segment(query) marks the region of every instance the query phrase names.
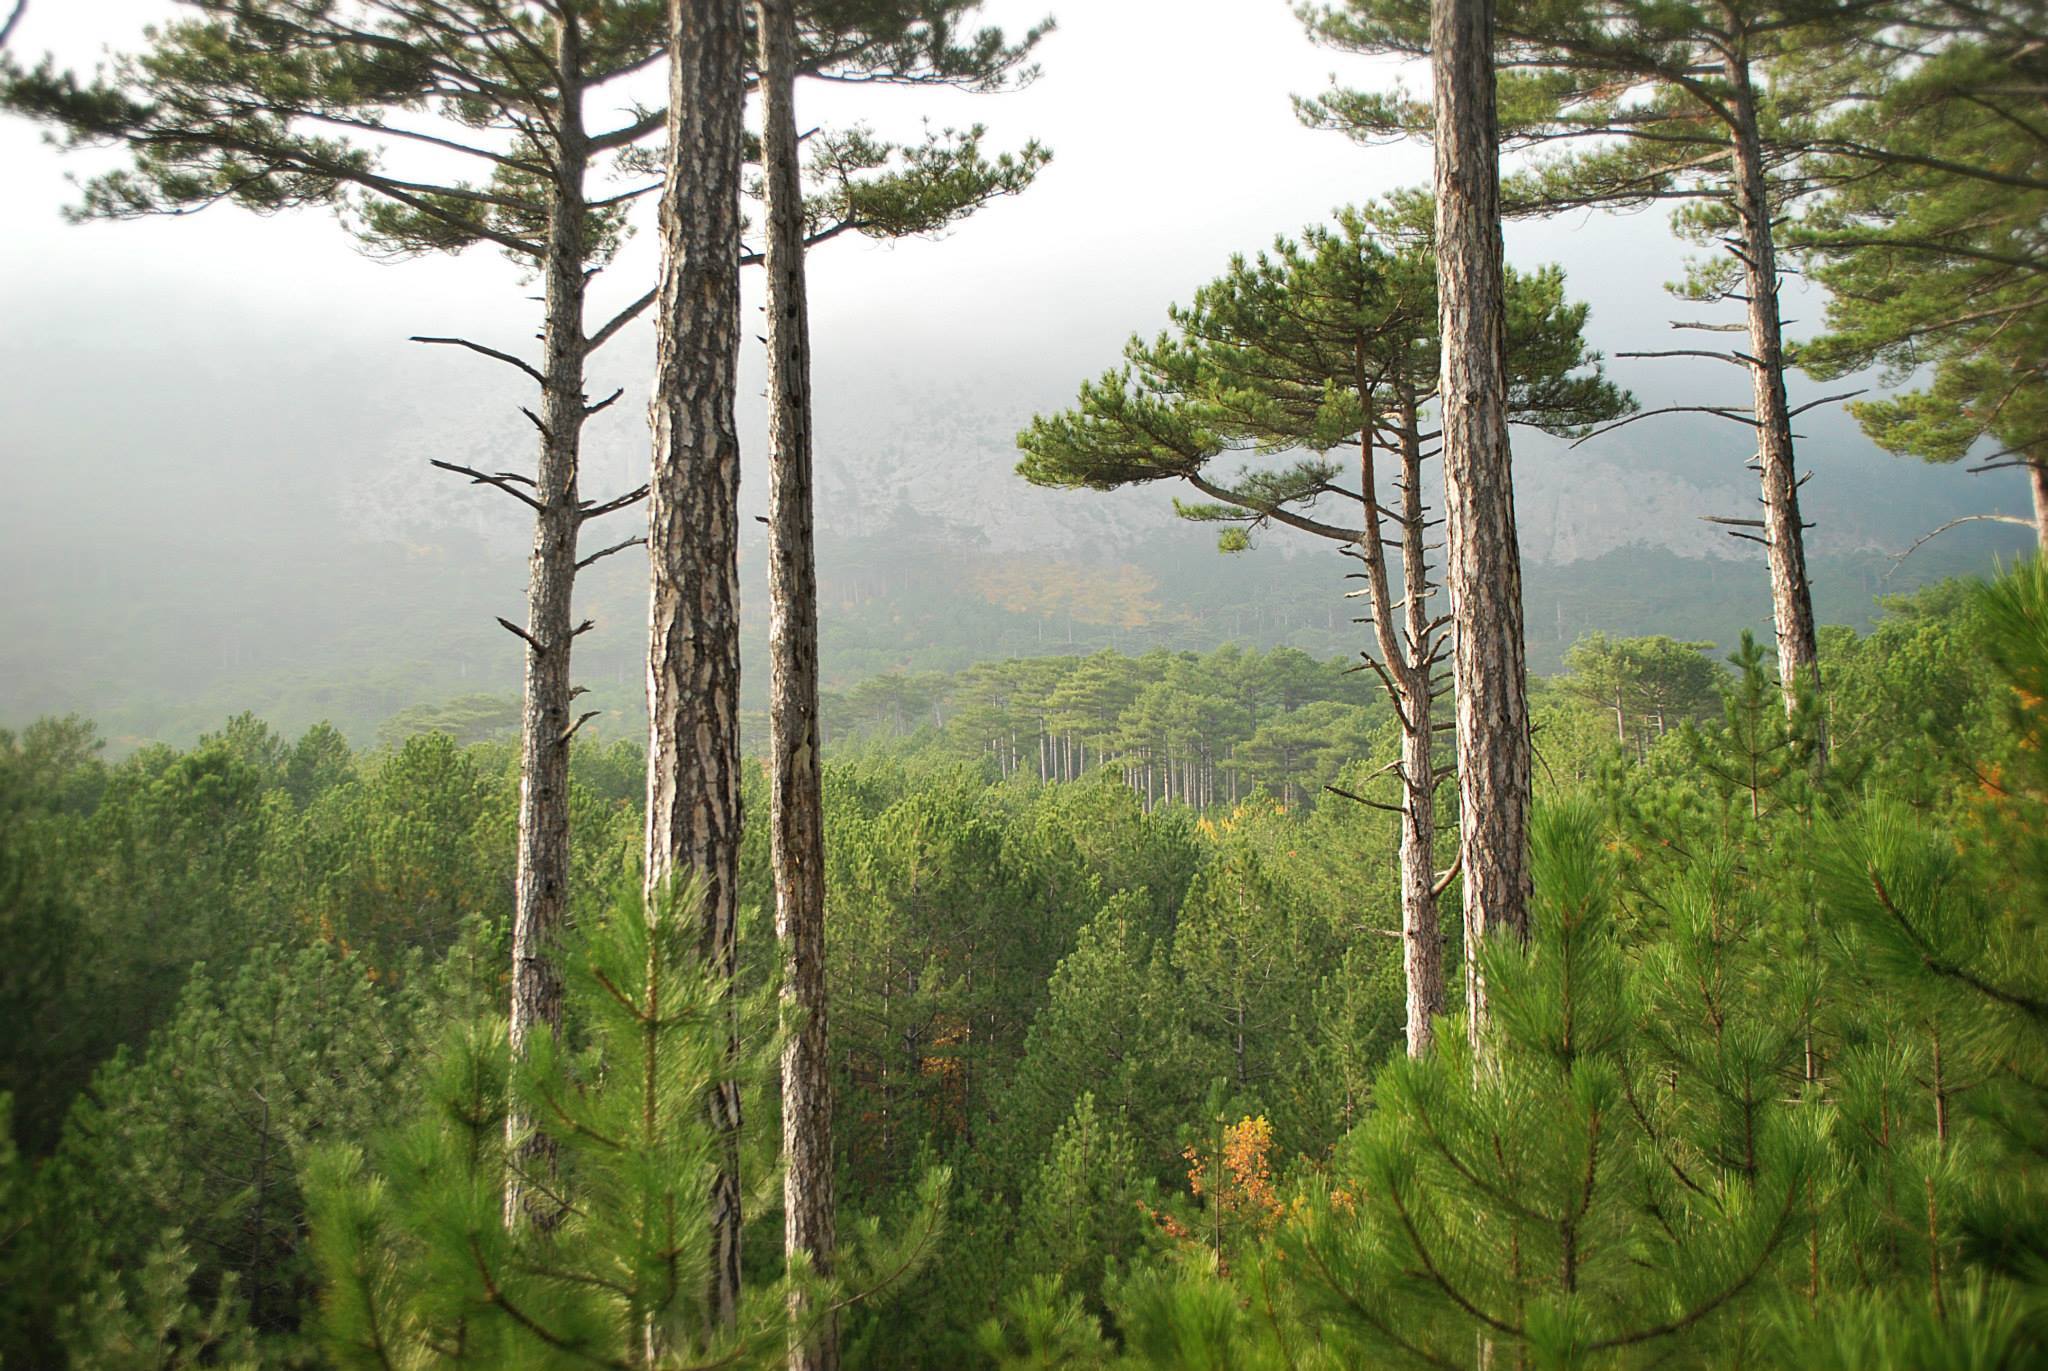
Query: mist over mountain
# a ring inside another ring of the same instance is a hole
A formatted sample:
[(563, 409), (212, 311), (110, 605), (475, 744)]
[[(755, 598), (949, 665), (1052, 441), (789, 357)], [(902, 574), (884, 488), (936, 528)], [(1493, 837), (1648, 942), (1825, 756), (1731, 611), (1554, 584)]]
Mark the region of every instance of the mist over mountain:
[[(0, 573), (36, 592), (8, 602), (0, 643), (0, 722), (75, 710), (101, 718), (121, 740), (186, 739), (247, 707), (291, 729), (328, 717), (366, 741), (385, 716), (425, 699), (517, 692), (519, 646), (493, 619), (519, 616), (528, 528), (518, 505), (427, 466), (435, 458), (493, 470), (525, 463), (531, 438), (517, 387), (460, 357), (384, 338), (277, 339), (231, 371), (196, 343), (176, 369), (130, 375), (125, 404), (96, 404), (91, 383), (50, 373), (17, 341), (11, 362), (62, 398), (63, 430), (14, 427), (16, 488), (0, 543)], [(1109, 494), (1034, 489), (1014, 474), (1016, 431), (1108, 359), (1035, 359), (948, 375), (935, 357), (821, 358), (818, 498), (826, 677), (836, 686), (887, 670), (954, 669), (987, 658), (1107, 647), (1199, 649), (1234, 640), (1349, 656), (1360, 644), (1343, 563), (1326, 544), (1285, 530), (1262, 531), (1249, 553), (1217, 554), (1214, 529), (1178, 520), (1168, 484)], [(1702, 517), (1747, 515), (1757, 499), (1736, 427), (1674, 415), (1647, 419), (1578, 447), (1518, 430), (1516, 449), (1533, 668), (1556, 670), (1564, 646), (1586, 631), (1656, 631), (1730, 644), (1742, 627), (1766, 628), (1769, 602), (1761, 556)], [(1889, 556), (1948, 517), (2023, 499), (2019, 481), (1896, 459), (1875, 451), (1844, 415), (1815, 412), (1804, 423), (1816, 589), (1824, 621), (1865, 623), (1875, 592), (1990, 563), (2026, 541), (2018, 530), (1976, 524), (1945, 535), (1893, 574)], [(596, 565), (579, 588), (579, 605), (599, 626), (580, 646), (579, 672), (612, 733), (639, 731), (646, 564), (633, 548)], [(593, 425), (584, 483), (600, 499), (645, 480), (644, 408), (628, 397)], [(742, 556), (749, 605), (764, 603), (760, 529), (750, 522)], [(765, 686), (764, 612), (748, 613), (750, 699)], [(1675, 402), (1650, 363), (1621, 364), (1645, 405)], [(591, 549), (633, 534), (637, 510), (585, 530)], [(762, 511), (765, 485), (751, 468), (742, 490), (748, 514)], [(646, 376), (621, 367), (611, 383), (644, 396)], [(761, 420), (743, 416), (749, 454), (762, 451)]]
[[(22, 124), (3, 125), (0, 150), (20, 175), (0, 218), (11, 251), (0, 265), (1, 574), (22, 591), (0, 603), (0, 725), (71, 710), (96, 716), (124, 740), (185, 739), (246, 708), (291, 728), (329, 717), (361, 740), (398, 708), (456, 694), (517, 692), (519, 644), (493, 621), (520, 618), (529, 527), (521, 506), (428, 467), (434, 458), (495, 470), (531, 464), (526, 382), (506, 367), (406, 336), (457, 333), (520, 351), (535, 329), (534, 286), (491, 252), (398, 264), (364, 259), (318, 214), (256, 217), (227, 209), (169, 223), (66, 225), (57, 213), (104, 158), (58, 156)], [(1276, 530), (1236, 557), (1215, 552), (1215, 530), (1178, 521), (1164, 484), (1114, 494), (1035, 490), (1014, 475), (1014, 435), (1035, 413), (1060, 407), (1229, 261), (1350, 203), (1428, 179), (1425, 148), (1362, 148), (1299, 127), (1285, 95), (1319, 88), (1334, 56), (1311, 47), (1284, 6), (1211, 5), (1198, 25), (1165, 0), (1063, 13), (1040, 82), (1012, 97), (829, 88), (804, 93), (806, 117), (871, 120), (887, 134), (985, 119), (996, 147), (1042, 137), (1056, 156), (1036, 186), (930, 242), (838, 241), (813, 255), (819, 524), (827, 683), (1025, 653), (1289, 643), (1328, 657), (1359, 647), (1343, 562), (1326, 545)], [(1533, 667), (1553, 671), (1566, 644), (1586, 631), (1663, 632), (1723, 643), (1769, 619), (1761, 550), (1702, 520), (1756, 512), (1746, 433), (1721, 419), (1682, 415), (1646, 419), (1575, 448), (1527, 431), (1515, 436)], [(1893, 573), (1888, 555), (1957, 514), (2026, 507), (2016, 473), (1979, 477), (1879, 454), (1836, 405), (1800, 418), (1816, 597), (1823, 621), (1864, 623), (1876, 592), (1989, 564), (2024, 537), (1980, 523), (1950, 532)], [(1662, 289), (1686, 255), (1656, 214), (1575, 216), (1508, 226), (1510, 260), (1563, 265), (1569, 294), (1591, 305), (1588, 336), (1644, 405), (1748, 402), (1740, 374), (1706, 362), (1619, 359), (1621, 351), (1670, 347), (1680, 307)], [(639, 730), (646, 564), (629, 550), (587, 572), (577, 598), (599, 628), (578, 643), (578, 670), (613, 732)], [(594, 393), (625, 392), (590, 428), (583, 487), (601, 499), (645, 480), (649, 339), (644, 326), (626, 331), (593, 365)], [(158, 0), (123, 0), (82, 11), (39, 5), (17, 41), (80, 62), (167, 11)], [(653, 271), (651, 235), (640, 232), (595, 287), (598, 313), (635, 296)], [(751, 463), (763, 452), (762, 362), (748, 341), (740, 420)], [(1176, 137), (1138, 152), (1113, 132), (1136, 110), (1176, 121)], [(1796, 279), (1784, 288), (1796, 335), (1817, 326), (1822, 299)], [(1184, 77), (1228, 51), (1242, 78), (1212, 89)], [(585, 529), (592, 549), (631, 535), (637, 511)], [(751, 697), (761, 698), (763, 613), (749, 615)], [(750, 604), (765, 599), (758, 537), (742, 549)], [(992, 4), (994, 22), (1031, 23), (1036, 6)], [(750, 466), (742, 499), (760, 514), (766, 485)], [(1795, 405), (1827, 393), (1795, 378)]]

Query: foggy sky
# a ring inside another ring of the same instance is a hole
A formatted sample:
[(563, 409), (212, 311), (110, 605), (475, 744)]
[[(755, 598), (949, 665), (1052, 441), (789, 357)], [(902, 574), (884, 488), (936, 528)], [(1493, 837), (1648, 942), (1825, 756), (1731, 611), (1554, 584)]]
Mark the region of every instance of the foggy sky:
[[(60, 215), (77, 194), (68, 178), (119, 162), (106, 154), (61, 154), (22, 120), (0, 120), (8, 190), (0, 208), (0, 466), (0, 567), (19, 587), (0, 604), (0, 675), (45, 671), (18, 643), (51, 641), (59, 600), (84, 634), (118, 632), (124, 606), (147, 601), (201, 622), (237, 616), (236, 590), (211, 584), (180, 599), (180, 561), (230, 541), (246, 551), (248, 594), (260, 594), (266, 560), (317, 552), (345, 567), (370, 535), (402, 543), (441, 510), (495, 529), (518, 529), (517, 512), (485, 513), (490, 495), (439, 484), (425, 460), (481, 441), (524, 460), (520, 378), (479, 358), (406, 344), (409, 333), (456, 333), (531, 352), (535, 287), (495, 251), (392, 263), (362, 257), (328, 216), (307, 210), (264, 219), (227, 206), (178, 220), (70, 225)], [(1367, 148), (1298, 125), (1287, 96), (1320, 92), (1333, 72), (1354, 85), (1393, 79), (1393, 65), (1314, 48), (1283, 0), (1065, 0), (1030, 88), (1003, 95), (807, 85), (798, 98), (804, 125), (868, 120), (885, 136), (982, 121), (998, 150), (1039, 138), (1055, 155), (1036, 185), (933, 240), (888, 244), (842, 239), (812, 254), (811, 277), (822, 438), (875, 391), (973, 398), (1012, 423), (1114, 362), (1125, 337), (1162, 327), (1166, 309), (1228, 262), (1347, 203), (1428, 179), (1426, 148)], [(1593, 305), (1591, 336), (1608, 353), (1665, 333), (1684, 250), (1655, 214), (1576, 216), (1508, 228), (1511, 261), (1563, 263), (1572, 293)], [(2021, 506), (2017, 480), (1997, 486), (1876, 454), (1843, 419), (1818, 416), (1803, 462), (1859, 480), (1898, 481), (1902, 496), (1932, 508)], [(177, 9), (161, 0), (32, 0), (13, 50), (85, 66)], [(592, 393), (627, 384), (629, 398), (594, 424), (587, 488), (600, 495), (644, 472), (645, 327), (626, 335), (593, 366)], [(1741, 380), (1725, 369), (1625, 362), (1616, 372), (1646, 400)], [(641, 232), (598, 284), (592, 315), (640, 293), (653, 276), (652, 233)], [(748, 345), (741, 432), (760, 434), (758, 348)], [(1048, 5), (992, 0), (987, 16), (1015, 31), (1043, 15)], [(1001, 477), (1014, 453), (981, 453), (1002, 500), (1045, 498)], [(1787, 314), (1817, 323), (1821, 300), (1795, 280), (1786, 286)], [(1621, 449), (1654, 455), (1670, 441), (1649, 435)], [(1163, 493), (1145, 507), (1173, 524)], [(64, 668), (89, 677), (90, 651)], [(1825, 509), (1825, 479), (1808, 498)]]

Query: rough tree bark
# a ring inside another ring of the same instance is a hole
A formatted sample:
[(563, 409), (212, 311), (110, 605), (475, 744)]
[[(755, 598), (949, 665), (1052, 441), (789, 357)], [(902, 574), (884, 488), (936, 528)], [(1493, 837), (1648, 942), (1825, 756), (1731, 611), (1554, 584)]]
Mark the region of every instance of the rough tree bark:
[[(1750, 67), (1737, 39), (1724, 63), (1730, 99), (1733, 204), (1740, 224), (1738, 252), (1744, 275), (1764, 528), (1780, 674), (1788, 714), (1794, 709), (1801, 684), (1817, 696), (1821, 686), (1814, 615), (1805, 559), (1791, 419), (1786, 392), (1774, 238), (1767, 179)], [(1817, 760), (1825, 761), (1825, 738), (1818, 739)]]
[[(735, 411), (740, 302), (739, 290), (745, 39), (740, 0), (670, 0), (670, 76), (665, 180), (660, 205), (662, 268), (658, 292), (649, 533), (651, 588), (648, 678), (650, 720), (645, 871), (651, 899), (694, 875), (701, 891), (700, 950), (707, 964), (729, 983), (735, 971), (739, 795), (738, 446)], [(730, 1078), (715, 1087), (706, 1106), (721, 1137), (721, 1161), (712, 1185), (707, 1313), (714, 1331), (734, 1326), (740, 1277), (739, 1092)], [(737, 1022), (728, 1017), (729, 1051), (737, 1055)]]
[[(777, 933), (783, 960), (782, 1000), (788, 1033), (781, 1060), (786, 1257), (807, 1258), (815, 1272), (829, 1272), (834, 1244), (831, 1064), (828, 1056), (824, 913), (823, 832), (818, 723), (818, 624), (812, 493), (812, 409), (800, 150), (794, 108), (796, 24), (793, 0), (754, 0), (763, 119), (762, 148), (765, 191), (770, 482), (769, 486), (771, 846)], [(829, 1312), (814, 1317), (801, 1291), (791, 1289), (789, 1371), (838, 1371), (837, 1322)]]
[(1527, 938), (1530, 888), (1528, 840), (1532, 753), (1526, 696), (1521, 583), (1507, 426), (1504, 293), (1493, 50), (1494, 0), (1433, 0), (1431, 22), (1435, 136), (1434, 145), (1446, 522), (1446, 578), (1455, 630), (1454, 665), (1469, 1032), (1481, 1052), (1489, 1017), (1475, 952), (1484, 939), (1504, 934)]
[[(566, 910), (569, 861), (568, 761), (571, 735), (573, 603), (581, 519), (578, 472), (585, 407), (585, 180), (590, 155), (583, 120), (581, 32), (574, 12), (566, 9), (556, 25), (555, 183), (551, 195), (544, 277), (545, 311), (540, 453), (532, 496), (539, 506), (530, 556), (509, 1031), (511, 1052), (519, 1060), (534, 1031), (561, 1032), (564, 982), (554, 953)], [(553, 1187), (556, 1149), (544, 1133), (529, 1133), (533, 1122), (516, 1109), (507, 1115), (507, 1134), (515, 1162), (507, 1171), (503, 1213), (508, 1227), (525, 1219), (552, 1224), (562, 1211)]]

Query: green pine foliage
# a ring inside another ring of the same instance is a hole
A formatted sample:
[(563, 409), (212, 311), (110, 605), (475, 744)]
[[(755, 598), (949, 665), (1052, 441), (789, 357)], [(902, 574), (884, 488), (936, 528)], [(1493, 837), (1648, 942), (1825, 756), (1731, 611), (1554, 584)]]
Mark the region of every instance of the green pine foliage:
[(131, 1271), (109, 1268), (79, 1301), (64, 1311), (61, 1341), (70, 1365), (83, 1371), (191, 1371), (204, 1366), (226, 1371), (256, 1371), (264, 1365), (230, 1277), (209, 1306), (200, 1307), (190, 1293), (198, 1266), (174, 1228)]
[(1018, 1270), (1036, 1277), (1052, 1276), (1066, 1289), (1080, 1292), (1099, 1310), (1104, 1278), (1139, 1253), (1152, 1226), (1148, 1200), (1153, 1185), (1142, 1172), (1132, 1137), (1121, 1121), (1098, 1110), (1093, 1093), (1083, 1092), (1068, 1120), (1053, 1134), (1041, 1167), (1025, 1189), (1019, 1215)]
[[(87, 1096), (72, 1110), (55, 1161), (56, 1174), (76, 1178), (64, 1194), (64, 1218), (93, 1240), (99, 1259), (123, 1268), (141, 1265), (167, 1227), (182, 1228), (181, 1257), (207, 1291), (236, 1283), (249, 1323), (267, 1333), (292, 1334), (317, 1287), (302, 1245), (304, 1208), (297, 1163), (304, 1150), (327, 1140), (361, 1136), (411, 1096), (413, 1071), (434, 1023), (429, 1007), (463, 1000), (460, 988), (413, 963), (402, 981), (386, 989), (361, 960), (316, 941), (293, 953), (274, 945), (259, 947), (222, 983), (202, 969), (186, 987), (177, 1010), (140, 1055), (119, 1054), (95, 1075)], [(481, 961), (488, 949), (464, 955)]]
[[(827, 768), (830, 946), (843, 1248), (831, 1282), (848, 1367), (1307, 1367), (1421, 1364), (1635, 1365), (2022, 1366), (2042, 1345), (2043, 986), (2045, 586), (2029, 566), (1990, 591), (1953, 587), (1894, 602), (1872, 633), (1829, 635), (1826, 680), (1836, 766), (1816, 782), (1762, 652), (1740, 644), (1725, 667), (1694, 644), (1597, 640), (1537, 696), (1545, 814), (1535, 942), (1489, 954), (1500, 1034), (1476, 1063), (1454, 1028), (1430, 1061), (1402, 1061), (1394, 817), (1314, 786), (1367, 796), (1395, 735), (1358, 676), (1297, 653), (1121, 656), (999, 664), (923, 683), (918, 731), (874, 730)], [(2, 985), (35, 1034), (12, 1049), (20, 1151), (0, 1166), (0, 1353), (9, 1365), (370, 1365), (373, 1319), (396, 1365), (694, 1364), (692, 1171), (706, 1144), (696, 1085), (723, 1060), (688, 950), (649, 932), (638, 905), (583, 902), (570, 1039), (509, 1077), (491, 913), (507, 900), (513, 759), (503, 745), (425, 734), (361, 755), (323, 729), (289, 741), (244, 717), (184, 753), (153, 748), (108, 761), (77, 721), (24, 729), (0, 755), (0, 894), (18, 963)], [(578, 750), (580, 888), (636, 887), (640, 750), (612, 742)], [(556, 1123), (574, 1213), (556, 1231), (505, 1232), (498, 1209), (510, 1091)], [(746, 1274), (755, 1294), (734, 1364), (781, 1354), (779, 1204), (768, 1186), (750, 1200)], [(747, 1019), (747, 1177), (765, 1181), (778, 1119), (758, 1066), (773, 1039)], [(1231, 795), (1232, 770), (1274, 726), (1300, 730), (1327, 758)], [(679, 1216), (675, 1297), (651, 1295), (644, 1212), (672, 1196)], [(656, 1025), (656, 1130), (616, 1149), (643, 1111), (647, 953), (662, 1002), (683, 1017)], [(766, 904), (765, 781), (750, 772), (742, 888)], [(744, 986), (766, 995), (778, 963), (759, 913), (744, 922)], [(164, 974), (163, 1002), (96, 1020), (90, 1008)], [(156, 944), (118, 936), (145, 896)], [(1443, 865), (1455, 840), (1455, 796), (1442, 795)], [(661, 1322), (653, 1354), (621, 1330)]]
[[(310, 1154), (305, 1173), (313, 1253), (325, 1285), (319, 1336), (327, 1353), (341, 1366), (622, 1366), (767, 1365), (782, 1341), (779, 1289), (758, 1289), (733, 1330), (708, 1326), (708, 1195), (718, 1146), (703, 1106), (708, 1088), (736, 1066), (725, 1053), (730, 1007), (697, 959), (687, 895), (649, 907), (635, 893), (588, 922), (565, 958), (581, 1046), (537, 1038), (527, 1060), (513, 1071), (502, 1016), (456, 1024), (430, 1062), (423, 1104), (415, 1119), (363, 1142), (341, 1142)], [(528, 1117), (546, 1120), (560, 1148), (565, 1217), (553, 1227), (502, 1223), (508, 1099), (521, 1098)]]
[[(1771, 1077), (1773, 1028), (1763, 1004), (1742, 1004), (1713, 1041), (1639, 1049), (1634, 999), (1665, 985), (1666, 957), (1635, 969), (1615, 921), (1612, 872), (1595, 810), (1582, 804), (1543, 810), (1536, 827), (1537, 895), (1531, 944), (1486, 949), (1485, 972), (1500, 1031), (1477, 1058), (1455, 1034), (1427, 1061), (1396, 1061), (1378, 1081), (1375, 1116), (1352, 1135), (1305, 1221), (1284, 1235), (1281, 1249), (1317, 1309), (1358, 1352), (1394, 1364), (1468, 1363), (1478, 1342), (1493, 1342), (1545, 1367), (1666, 1354), (1672, 1338), (1702, 1349), (1728, 1334), (1718, 1325), (1793, 1242), (1809, 1182), (1822, 1171), (1826, 1132), (1812, 1113), (1785, 1104)], [(1673, 961), (1701, 960), (1699, 908), (1687, 922), (1696, 946), (1667, 954)], [(1712, 1068), (1696, 1076), (1671, 1065), (1689, 1053)]]

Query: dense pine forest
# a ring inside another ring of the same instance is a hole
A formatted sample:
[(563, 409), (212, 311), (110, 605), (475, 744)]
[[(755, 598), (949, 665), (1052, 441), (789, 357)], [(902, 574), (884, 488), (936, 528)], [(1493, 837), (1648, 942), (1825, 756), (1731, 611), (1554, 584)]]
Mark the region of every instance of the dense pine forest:
[[(925, 118), (913, 137), (810, 115), (818, 91), (893, 91), (909, 104), (1022, 90), (1060, 59), (1054, 21), (979, 0), (179, 0), (93, 69), (33, 54), (37, 1), (0, 0), (0, 109), (79, 162), (76, 220), (182, 219), (218, 205), (280, 224), (326, 212), (364, 254), (440, 264), (470, 248), (510, 260), (529, 338), (416, 333), (409, 343), (516, 377), (518, 441), (444, 447), (421, 474), (495, 499), (527, 550), (524, 608), (483, 620), (520, 675), (416, 690), (330, 641), (301, 700), (350, 701), (340, 726), (243, 712), (170, 743), (60, 709), (0, 729), (0, 1367), (105, 1371), (289, 1368), (941, 1369), (1772, 1368), (1980, 1371), (2048, 1365), (2048, 557), (2048, 62), (2041, 0), (1344, 0), (1283, 6), (1295, 36), (1353, 64), (1292, 106), (1302, 128), (1427, 157), (1428, 184), (1337, 189), (1329, 215), (1215, 263), (1020, 427), (1000, 478), (1074, 513), (1161, 490), (1206, 546), (1200, 612), (1154, 613), (1157, 579), (1120, 555), (955, 565), (903, 521), (851, 577), (819, 555), (839, 529), (815, 380), (838, 336), (812, 324), (813, 285), (845, 238), (892, 246), (968, 233), (1056, 173), (1048, 146)], [(1681, 559), (1618, 537), (1565, 609), (1557, 569), (1525, 575), (1517, 474), (1653, 425), (1710, 420), (1755, 505), (1690, 513), (1746, 559), (1643, 585)], [(1565, 268), (1509, 248), (1504, 224), (1668, 209), (1674, 320), (1612, 351)], [(1874, 501), (1901, 460), (1988, 473), (1986, 504), (1880, 551), (1810, 538), (1815, 412), (1861, 430)], [(628, 391), (603, 368), (641, 343), (652, 393), (623, 481), (594, 436)], [(198, 709), (176, 654), (99, 693), (167, 721)], [(1729, 386), (1637, 395), (1645, 367), (1710, 364)], [(644, 639), (588, 608), (622, 590), (647, 609)], [(2003, 558), (1953, 551), (1980, 524), (2022, 529)], [(1735, 631), (1708, 642), (1670, 605), (1710, 603)], [(124, 672), (157, 650), (145, 633), (94, 658)]]

